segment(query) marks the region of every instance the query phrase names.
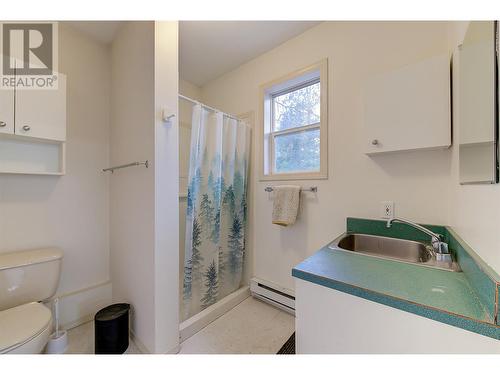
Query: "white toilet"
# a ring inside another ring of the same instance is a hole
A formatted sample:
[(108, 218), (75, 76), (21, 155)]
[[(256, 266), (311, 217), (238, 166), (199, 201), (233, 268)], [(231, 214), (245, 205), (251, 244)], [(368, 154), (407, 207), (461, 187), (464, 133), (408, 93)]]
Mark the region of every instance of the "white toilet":
[(59, 282), (61, 265), (63, 254), (59, 248), (44, 248), (0, 254), (0, 354), (33, 354), (42, 352), (52, 331), (52, 312), (40, 301), (45, 301), (55, 294)]

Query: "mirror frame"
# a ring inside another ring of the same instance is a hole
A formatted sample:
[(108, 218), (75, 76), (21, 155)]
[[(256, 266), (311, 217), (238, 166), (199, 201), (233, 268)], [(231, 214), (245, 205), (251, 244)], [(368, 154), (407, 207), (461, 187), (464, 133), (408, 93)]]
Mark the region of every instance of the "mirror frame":
[[(493, 177), (491, 180), (467, 182), (460, 182), (460, 172), (459, 174), (459, 185), (464, 185), (496, 184), (500, 182), (499, 158), (499, 104), (500, 106), (499, 97), (499, 76), (498, 72), (499, 50), (499, 21), (494, 21), (494, 33), (493, 37), (494, 45), (494, 112), (494, 143), (493, 150), (494, 156)], [(459, 156), (459, 165), (460, 163), (460, 154)], [(460, 44), (460, 49), (463, 47)]]
[(495, 117), (494, 132), (495, 139), (494, 142), (494, 156), (495, 160), (494, 171), (494, 180), (492, 183), (500, 183), (499, 157), (499, 112), (500, 108), (499, 107), (500, 103), (499, 98), (499, 76), (498, 72), (499, 50), (499, 28), (498, 21), (494, 21), (494, 27), (495, 59), (494, 64), (495, 86), (495, 112), (494, 119)]

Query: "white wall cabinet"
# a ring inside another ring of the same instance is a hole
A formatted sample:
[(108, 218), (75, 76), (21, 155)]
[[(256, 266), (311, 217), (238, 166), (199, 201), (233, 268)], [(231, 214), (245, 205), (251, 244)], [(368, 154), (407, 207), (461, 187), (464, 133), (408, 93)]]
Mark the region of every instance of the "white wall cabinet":
[(16, 90), (15, 111), (15, 134), (42, 139), (61, 141), (65, 141), (66, 137), (66, 78), (64, 74), (59, 74), (58, 79), (58, 89), (54, 90)]
[(371, 155), (382, 153), (429, 149), (448, 148), (451, 144), (450, 70), (450, 60), (447, 54), (433, 57), (380, 75), (368, 81), (364, 93), (364, 121), (365, 125), (364, 150), (366, 154)]
[(6, 89), (4, 90), (0, 90), (0, 133), (5, 134), (14, 134), (14, 89)]
[(58, 88), (53, 90), (20, 89), (0, 90), (0, 173), (61, 175), (65, 173), (66, 108), (66, 75), (58, 73)]

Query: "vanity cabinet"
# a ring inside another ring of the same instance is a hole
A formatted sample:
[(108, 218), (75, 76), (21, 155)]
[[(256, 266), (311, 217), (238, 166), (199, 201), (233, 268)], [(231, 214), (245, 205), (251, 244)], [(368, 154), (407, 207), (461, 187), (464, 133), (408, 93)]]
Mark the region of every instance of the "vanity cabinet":
[(51, 90), (23, 89), (0, 90), (0, 173), (17, 174), (30, 174), (61, 175), (65, 173), (66, 110), (66, 75), (58, 73), (58, 88)]
[(382, 153), (429, 149), (448, 148), (451, 144), (450, 70), (450, 58), (447, 54), (437, 56), (381, 74), (369, 79), (364, 89), (364, 151), (368, 156)]
[(297, 354), (456, 354), (491, 353), (500, 354), (500, 341), (475, 333), (430, 319), (364, 299), (359, 297), (300, 279), (295, 279), (296, 315), (296, 342)]

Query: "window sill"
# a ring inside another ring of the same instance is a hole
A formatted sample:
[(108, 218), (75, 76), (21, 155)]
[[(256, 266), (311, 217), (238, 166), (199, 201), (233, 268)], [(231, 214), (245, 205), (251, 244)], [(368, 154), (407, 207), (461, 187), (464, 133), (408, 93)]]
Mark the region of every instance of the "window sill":
[(259, 177), (259, 181), (283, 181), (304, 180), (323, 180), (328, 179), (328, 173), (291, 173), (289, 174), (267, 175), (262, 175)]

